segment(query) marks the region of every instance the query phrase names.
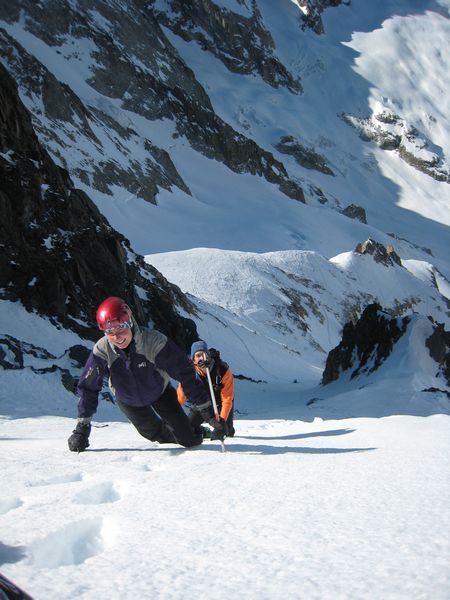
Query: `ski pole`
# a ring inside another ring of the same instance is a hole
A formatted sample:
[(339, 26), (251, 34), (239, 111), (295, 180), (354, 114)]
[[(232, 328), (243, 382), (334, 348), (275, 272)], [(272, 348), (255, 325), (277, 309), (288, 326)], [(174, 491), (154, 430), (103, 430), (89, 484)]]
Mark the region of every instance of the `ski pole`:
[[(209, 367), (207, 365), (206, 367), (206, 372), (209, 386), (212, 403), (216, 421), (219, 422), (220, 420), (217, 404), (213, 388), (212, 383)], [(225, 448), (224, 441), (220, 439), (222, 452), (225, 452)], [(206, 356), (205, 359), (206, 361)]]

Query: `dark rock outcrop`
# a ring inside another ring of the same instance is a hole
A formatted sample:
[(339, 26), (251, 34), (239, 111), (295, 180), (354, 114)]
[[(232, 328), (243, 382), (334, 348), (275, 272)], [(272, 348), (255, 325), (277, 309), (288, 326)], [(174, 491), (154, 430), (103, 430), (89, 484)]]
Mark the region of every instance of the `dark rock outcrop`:
[(384, 245), (369, 238), (366, 242), (358, 244), (355, 249), (355, 252), (359, 254), (368, 254), (373, 256), (374, 260), (387, 266), (397, 265), (402, 266), (401, 260), (395, 251), (394, 247), (391, 244), (386, 247)]
[(360, 138), (366, 142), (373, 142), (379, 147), (384, 150), (397, 152), (400, 157), (411, 166), (438, 181), (450, 183), (450, 168), (443, 149), (436, 145), (415, 127), (409, 124), (398, 115), (386, 110), (364, 118), (348, 114), (341, 114), (342, 119), (357, 130)]
[(323, 156), (316, 152), (311, 148), (306, 147), (299, 142), (292, 136), (283, 136), (275, 146), (279, 152), (293, 156), (298, 164), (307, 169), (316, 170), (324, 174), (334, 176), (333, 170), (327, 165), (327, 161)]
[(60, 375), (61, 383), (69, 391), (75, 394), (79, 371), (83, 366), (89, 354), (89, 350), (85, 347), (80, 345), (73, 346), (66, 351), (62, 356), (58, 357), (49, 352), (44, 348), (28, 343), (8, 335), (0, 336), (0, 367), (6, 370), (20, 370), (26, 368), (30, 369), (34, 373), (42, 375), (56, 372)]
[[(431, 356), (439, 366), (439, 371), (445, 378), (450, 387), (450, 332), (445, 330), (443, 324), (437, 324), (432, 334), (426, 341), (426, 345), (429, 350)], [(433, 322), (431, 318), (429, 319)]]
[(350, 4), (350, 0), (296, 0), (304, 12), (303, 19), (304, 25), (314, 30), (318, 34), (324, 33), (324, 27), (321, 15), (328, 7), (335, 7), (341, 4)]
[(405, 332), (409, 317), (399, 319), (393, 318), (382, 310), (380, 305), (375, 303), (366, 307), (360, 318), (356, 323), (348, 322), (344, 325), (341, 343), (328, 354), (325, 368), (322, 377), (322, 385), (328, 384), (338, 379), (342, 373), (351, 370), (351, 379), (363, 373), (370, 373), (376, 370), (390, 354), (394, 345)]
[(135, 254), (125, 238), (113, 230), (86, 194), (74, 188), (67, 172), (54, 164), (39, 142), (33, 130), (30, 115), (18, 97), (16, 85), (4, 67), (0, 64), (0, 215), (0, 298), (15, 301), (20, 300), (27, 310), (48, 316), (54, 324), (73, 330), (82, 337), (94, 339), (99, 336), (94, 323), (96, 306), (108, 295), (118, 295), (126, 298), (139, 321), (145, 324), (152, 320), (156, 327), (176, 339), (181, 346), (188, 348), (196, 333), (195, 322), (178, 316), (176, 305), (193, 314), (194, 308), (178, 288), (168, 283), (156, 269), (147, 266), (142, 257)]
[(367, 218), (365, 209), (355, 204), (351, 204), (342, 210), (342, 214), (350, 218), (358, 220), (367, 225)]

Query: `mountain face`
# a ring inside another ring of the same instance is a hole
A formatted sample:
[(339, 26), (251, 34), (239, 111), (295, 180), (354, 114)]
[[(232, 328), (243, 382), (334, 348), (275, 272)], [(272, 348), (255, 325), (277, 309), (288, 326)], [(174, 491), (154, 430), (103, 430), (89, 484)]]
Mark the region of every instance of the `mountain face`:
[(372, 304), (367, 306), (361, 316), (355, 324), (351, 321), (344, 326), (341, 343), (329, 353), (322, 379), (324, 385), (338, 379), (341, 373), (352, 369), (351, 378), (357, 377), (363, 372), (372, 372), (378, 369), (381, 364), (391, 354), (393, 347), (405, 332), (411, 318), (393, 319), (387, 313), (383, 313), (380, 305)]
[(186, 347), (195, 336), (195, 327), (192, 321), (179, 317), (175, 311), (176, 304), (189, 312), (190, 304), (180, 291), (172, 286), (157, 272), (132, 251), (127, 240), (112, 229), (86, 194), (74, 188), (67, 171), (55, 165), (33, 131), (30, 116), (17, 95), (16, 85), (4, 67), (0, 64), (0, 197), (2, 218), (0, 224), (2, 251), (0, 258), (0, 283), (3, 299), (13, 301), (20, 300), (27, 309), (50, 317), (57, 323), (76, 332), (84, 338), (95, 338), (96, 332), (91, 319), (96, 307), (108, 295), (122, 295), (127, 298), (138, 319), (146, 322), (150, 318), (164, 331), (178, 339)]
[[(304, 90), (299, 76), (294, 76), (275, 54), (275, 43), (256, 2), (236, 3), (246, 8), (239, 14), (209, 1), (178, 2), (174, 1), (142, 2), (131, 0), (125, 3), (48, 1), (41, 3), (13, 0), (0, 6), (0, 16), (5, 26), (0, 32), (0, 46), (3, 62), (18, 84), (33, 115), (34, 126), (53, 158), (88, 186), (111, 195), (116, 185), (154, 204), (160, 190), (191, 192), (188, 184), (177, 170), (168, 151), (157, 144), (150, 131), (137, 130), (127, 113), (140, 116), (151, 123), (163, 119), (173, 123), (172, 139), (185, 137), (192, 148), (207, 157), (221, 162), (234, 172), (262, 176), (289, 197), (305, 202), (305, 191), (298, 177), (290, 176), (281, 155), (293, 155), (301, 166), (331, 175), (333, 171), (323, 154), (291, 135), (281, 136), (274, 144), (282, 160), (218, 116), (205, 89), (171, 42), (167, 32), (188, 43), (195, 43), (206, 53), (212, 54), (232, 73), (258, 77), (274, 89), (284, 88), (296, 96)], [(384, 150), (395, 149), (405, 161), (440, 181), (448, 182), (449, 168), (442, 152), (432, 151), (433, 143), (404, 118), (387, 109), (368, 115), (342, 114), (344, 121), (357, 129), (361, 139), (374, 141)], [(304, 1), (299, 2), (299, 27), (310, 27), (319, 34), (324, 32), (321, 15), (326, 8), (339, 6), (342, 1)], [(16, 34), (19, 23), (24, 33), (47, 45), (61, 64), (31, 53), (27, 40)], [(64, 65), (78, 73), (81, 80), (74, 85), (65, 83), (60, 72)], [(322, 194), (313, 187), (307, 187), (310, 194)]]
[[(192, 184), (178, 168), (174, 148), (185, 145), (207, 159), (220, 162), (235, 174), (246, 174), (266, 180), (287, 197), (301, 202), (324, 203), (341, 211), (356, 204), (337, 196), (329, 179), (352, 164), (334, 165), (327, 155), (335, 143), (332, 132), (317, 127), (316, 141), (293, 130), (290, 122), (279, 122), (278, 136), (265, 140), (266, 121), (263, 112), (241, 100), (237, 89), (229, 99), (237, 104), (227, 108), (236, 115), (230, 120), (216, 107), (217, 101), (211, 87), (197, 71), (198, 58), (188, 55), (196, 47), (206, 62), (220, 64), (226, 73), (254, 85), (257, 99), (259, 83), (279, 94), (294, 106), (305, 91), (304, 79), (325, 68), (320, 57), (303, 69), (297, 66), (314, 59), (306, 44), (317, 44), (311, 37), (326, 33), (323, 18), (326, 12), (349, 10), (352, 4), (338, 0), (282, 0), (283, 18), (291, 18), (297, 31), (293, 56), (280, 51), (270, 20), (272, 16), (265, 0), (194, 0), (188, 3), (172, 0), (83, 1), (51, 0), (37, 3), (13, 0), (0, 6), (0, 48), (3, 64), (18, 84), (21, 97), (32, 116), (34, 129), (54, 161), (90, 190), (113, 197), (119, 190), (150, 203), (157, 203), (161, 191), (192, 196)], [(371, 109), (350, 107), (334, 117), (356, 129), (362, 141), (370, 141), (384, 151), (394, 152), (409, 165), (437, 181), (449, 183), (449, 164), (444, 150), (425, 130), (384, 99)], [(368, 168), (367, 159), (361, 166)]]
[(296, 2), (302, 10), (304, 14), (303, 20), (305, 24), (305, 26), (310, 27), (318, 34), (324, 33), (324, 24), (321, 16), (324, 10), (329, 7), (335, 7), (341, 4), (350, 4), (350, 0), (345, 1), (343, 0), (296, 0)]
[[(22, 10), (26, 16), (24, 30), (46, 44), (71, 68), (88, 70), (83, 73), (85, 84), (75, 90), (57, 79), (46, 65), (33, 56), (5, 30), (0, 31), (0, 47), (6, 65), (28, 98), (41, 106), (39, 113), (33, 110), (36, 129), (54, 156), (67, 167), (67, 149), (76, 143), (81, 147), (77, 157), (70, 156), (70, 171), (85, 183), (102, 192), (111, 193), (112, 185), (120, 186), (153, 203), (159, 190), (177, 188), (189, 194), (189, 188), (177, 171), (167, 151), (157, 146), (145, 131), (136, 131), (125, 115), (130, 112), (150, 121), (166, 119), (173, 123), (173, 138), (184, 136), (195, 150), (224, 164), (235, 172), (257, 174), (276, 184), (291, 198), (304, 201), (303, 191), (297, 183), (289, 178), (283, 164), (249, 138), (236, 131), (215, 114), (208, 95), (165, 35), (162, 26), (169, 25), (179, 33), (182, 21), (184, 37), (200, 22), (215, 31), (219, 57), (228, 57), (227, 36), (239, 30), (242, 51), (256, 43), (259, 50), (254, 58), (241, 56), (227, 62), (228, 67), (251, 73), (258, 72), (274, 86), (284, 85), (297, 94), (302, 87), (271, 54), (272, 39), (259, 21), (257, 11), (252, 19), (245, 20), (229, 15), (222, 32), (219, 27), (222, 13), (213, 3), (193, 2), (173, 22), (147, 2), (131, 1), (121, 4), (113, 2), (50, 2), (31, 4), (25, 1), (14, 1), (0, 8), (0, 18), (13, 27), (18, 22)], [(97, 94), (91, 99), (80, 99), (86, 84)], [(109, 144), (121, 159), (113, 158)]]
[[(212, 339), (218, 339), (230, 352), (238, 373), (260, 380), (276, 377), (307, 380), (311, 368), (339, 374), (349, 368), (327, 366), (334, 348), (340, 344), (341, 337), (358, 323), (368, 306), (377, 306), (382, 297), (385, 318), (394, 324), (410, 318), (413, 313), (421, 314), (428, 323), (428, 315), (438, 329), (438, 324), (447, 323), (449, 303), (433, 282), (433, 273), (428, 271), (426, 279), (419, 281), (408, 261), (402, 262), (394, 250), (370, 239), (350, 252), (327, 259), (314, 252), (296, 251), (253, 253), (199, 248), (186, 251), (152, 255), (145, 258), (185, 291), (196, 307), (199, 326)], [(398, 340), (389, 332), (383, 333), (382, 321), (374, 320), (372, 329), (379, 332), (382, 347), (390, 348)], [(361, 325), (361, 340), (366, 338), (369, 348), (380, 342)], [(439, 364), (443, 364), (443, 350), (436, 347)], [(352, 343), (351, 350), (345, 356), (349, 362), (354, 361)]]
[(372, 114), (364, 118), (355, 117), (351, 115), (343, 115), (343, 119), (357, 130), (362, 140), (375, 142), (378, 147), (384, 150), (396, 151), (399, 157), (416, 169), (439, 181), (450, 183), (450, 171), (449, 166), (444, 157), (441, 149), (434, 149), (431, 141), (427, 139), (414, 127), (409, 124), (398, 115), (388, 110), (383, 110), (378, 113)]
[[(280, 362), (282, 377), (290, 378), (299, 356), (318, 367), (336, 344), (346, 323), (356, 323), (368, 304), (379, 302), (392, 318), (402, 318), (418, 311), (449, 327), (448, 207), (450, 172), (443, 107), (427, 91), (426, 73), (437, 70), (432, 82), (446, 79), (444, 53), (429, 33), (437, 30), (445, 38), (449, 20), (441, 2), (428, 0), (423, 4), (390, 0), (378, 7), (365, 0), (253, 0), (47, 0), (39, 2), (12, 0), (0, 4), (0, 114), (1, 224), (0, 300), (16, 301), (85, 339), (97, 336), (93, 319), (96, 305), (108, 294), (125, 295), (140, 322), (152, 322), (186, 348), (198, 334), (196, 325), (211, 314), (231, 329), (235, 324), (252, 333), (244, 342), (260, 359), (253, 334), (275, 339), (286, 355)], [(47, 350), (4, 335), (0, 363), (6, 368), (22, 368), (28, 356), (45, 360)], [(407, 52), (398, 59), (402, 69), (390, 79), (376, 61), (385, 52), (419, 43), (421, 34), (430, 43), (414, 61), (424, 70), (412, 73)], [(174, 269), (161, 253), (203, 246), (226, 251), (243, 250), (212, 269), (211, 252), (199, 253), (194, 261), (178, 253)], [(422, 80), (423, 96), (396, 97), (396, 84), (404, 70), (417, 95)], [(368, 31), (379, 40), (379, 53), (365, 52)], [(49, 353), (48, 360), (62, 370), (65, 358)], [(256, 378), (265, 377), (257, 365), (246, 373)], [(221, 304), (208, 290), (211, 285), (222, 292)], [(242, 297), (247, 296), (237, 310), (234, 296)], [(216, 336), (226, 338), (229, 332), (217, 329)], [(397, 37), (381, 38), (392, 30)], [(254, 289), (263, 290), (255, 302)]]
[[(365, 386), (370, 381), (369, 377), (384, 368), (384, 377), (389, 377), (390, 362), (394, 364), (391, 372), (399, 371), (403, 365), (398, 366), (398, 362), (405, 363), (418, 375), (426, 372), (444, 387), (450, 385), (450, 333), (432, 319), (417, 314), (412, 317), (394, 318), (384, 311), (375, 303), (366, 307), (361, 316), (355, 323), (349, 322), (343, 327), (342, 339), (338, 345), (329, 352), (322, 378), (322, 385), (328, 385), (342, 378), (356, 381), (361, 386), (365, 378)], [(443, 399), (443, 407), (447, 406), (450, 393), (447, 389), (443, 389), (433, 386), (417, 390), (421, 392), (439, 393)], [(406, 337), (402, 349), (399, 341)]]

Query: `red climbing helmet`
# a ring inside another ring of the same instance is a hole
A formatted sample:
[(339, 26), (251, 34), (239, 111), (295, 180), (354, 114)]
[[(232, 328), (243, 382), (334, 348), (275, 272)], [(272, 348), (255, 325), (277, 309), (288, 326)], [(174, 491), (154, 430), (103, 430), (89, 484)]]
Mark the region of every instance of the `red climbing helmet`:
[(131, 329), (131, 310), (127, 304), (121, 298), (112, 296), (106, 299), (100, 304), (97, 310), (96, 317), (97, 323), (100, 330), (105, 331), (127, 324)]

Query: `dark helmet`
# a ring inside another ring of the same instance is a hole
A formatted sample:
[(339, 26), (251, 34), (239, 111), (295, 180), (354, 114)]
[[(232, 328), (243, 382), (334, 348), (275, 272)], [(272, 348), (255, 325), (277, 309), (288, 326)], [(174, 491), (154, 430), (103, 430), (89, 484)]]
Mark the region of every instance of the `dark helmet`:
[(121, 298), (112, 296), (106, 299), (99, 305), (96, 314), (96, 318), (99, 329), (103, 331), (116, 327), (130, 320), (132, 315), (131, 310), (127, 304)]
[(198, 352), (208, 352), (208, 347), (205, 341), (201, 340), (197, 340), (199, 341), (194, 342), (191, 347), (191, 357), (193, 358), (195, 353)]

